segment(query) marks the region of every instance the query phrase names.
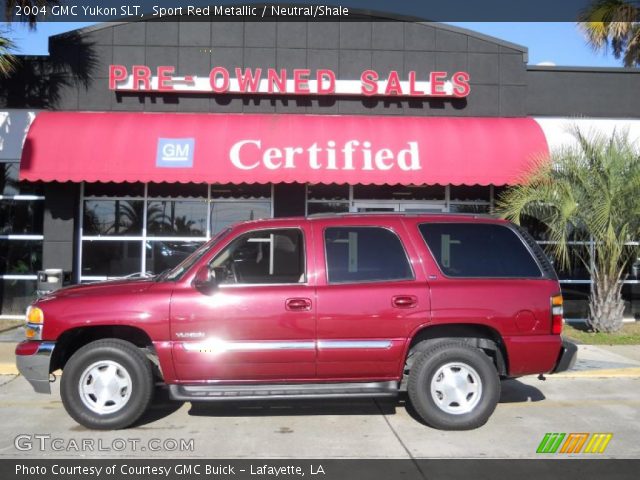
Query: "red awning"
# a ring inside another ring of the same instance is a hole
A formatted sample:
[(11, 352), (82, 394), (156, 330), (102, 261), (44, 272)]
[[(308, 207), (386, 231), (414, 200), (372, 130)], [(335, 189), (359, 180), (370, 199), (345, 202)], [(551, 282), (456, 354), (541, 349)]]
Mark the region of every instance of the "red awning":
[(516, 183), (530, 167), (532, 160), (548, 153), (545, 136), (536, 122), (529, 118), (463, 118), (364, 116), (211, 114), (42, 112), (36, 118), (27, 135), (20, 164), (20, 179), (33, 181), (263, 183), (298, 182), (302, 183), (503, 185)]

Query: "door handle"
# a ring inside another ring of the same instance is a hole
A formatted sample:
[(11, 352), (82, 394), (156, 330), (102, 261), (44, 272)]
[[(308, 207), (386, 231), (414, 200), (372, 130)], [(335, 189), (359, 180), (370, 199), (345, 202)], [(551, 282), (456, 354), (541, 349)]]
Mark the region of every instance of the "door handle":
[(290, 298), (285, 301), (285, 306), (286, 310), (291, 311), (307, 311), (311, 310), (312, 304), (311, 300), (307, 298)]
[(416, 296), (408, 295), (398, 295), (393, 297), (392, 298), (392, 306), (396, 308), (412, 308), (416, 307), (418, 301)]

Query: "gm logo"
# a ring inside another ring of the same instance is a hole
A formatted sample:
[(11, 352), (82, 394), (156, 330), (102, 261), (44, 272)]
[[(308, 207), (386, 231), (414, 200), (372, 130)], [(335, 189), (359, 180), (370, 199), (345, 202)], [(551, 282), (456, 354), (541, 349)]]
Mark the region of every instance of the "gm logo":
[(613, 435), (609, 433), (546, 433), (538, 447), (535, 453), (552, 454), (556, 453), (569, 454), (575, 453), (599, 454), (604, 453)]
[(193, 154), (195, 142), (194, 138), (159, 138), (157, 146), (156, 166), (167, 168), (189, 168), (193, 166)]

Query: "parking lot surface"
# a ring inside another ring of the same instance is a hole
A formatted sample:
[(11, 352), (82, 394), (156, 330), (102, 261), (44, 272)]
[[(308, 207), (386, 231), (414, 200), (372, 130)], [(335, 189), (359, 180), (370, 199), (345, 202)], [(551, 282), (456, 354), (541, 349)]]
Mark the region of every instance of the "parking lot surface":
[(583, 376), (548, 376), (544, 382), (532, 376), (503, 382), (501, 402), (487, 424), (477, 430), (456, 432), (437, 431), (421, 424), (402, 398), (397, 401), (365, 400), (316, 401), (283, 401), (215, 404), (171, 403), (160, 390), (153, 407), (136, 427), (119, 431), (96, 432), (77, 425), (64, 411), (56, 382), (52, 396), (37, 395), (23, 378), (13, 375), (0, 375), (0, 420), (3, 432), (0, 442), (0, 458), (85, 457), (251, 458), (536, 458), (536, 449), (547, 432), (608, 432), (614, 435), (602, 457), (637, 458), (640, 439), (640, 379), (632, 375), (615, 377)]

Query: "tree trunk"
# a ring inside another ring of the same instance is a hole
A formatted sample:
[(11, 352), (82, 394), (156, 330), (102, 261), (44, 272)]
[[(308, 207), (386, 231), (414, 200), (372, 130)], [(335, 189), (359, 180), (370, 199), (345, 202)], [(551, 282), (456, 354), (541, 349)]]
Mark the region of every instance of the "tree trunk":
[(623, 284), (621, 278), (613, 278), (600, 272), (594, 272), (589, 303), (590, 311), (589, 325), (596, 331), (609, 333), (618, 331), (622, 328), (623, 322), (623, 314), (625, 305), (621, 295), (621, 291)]

